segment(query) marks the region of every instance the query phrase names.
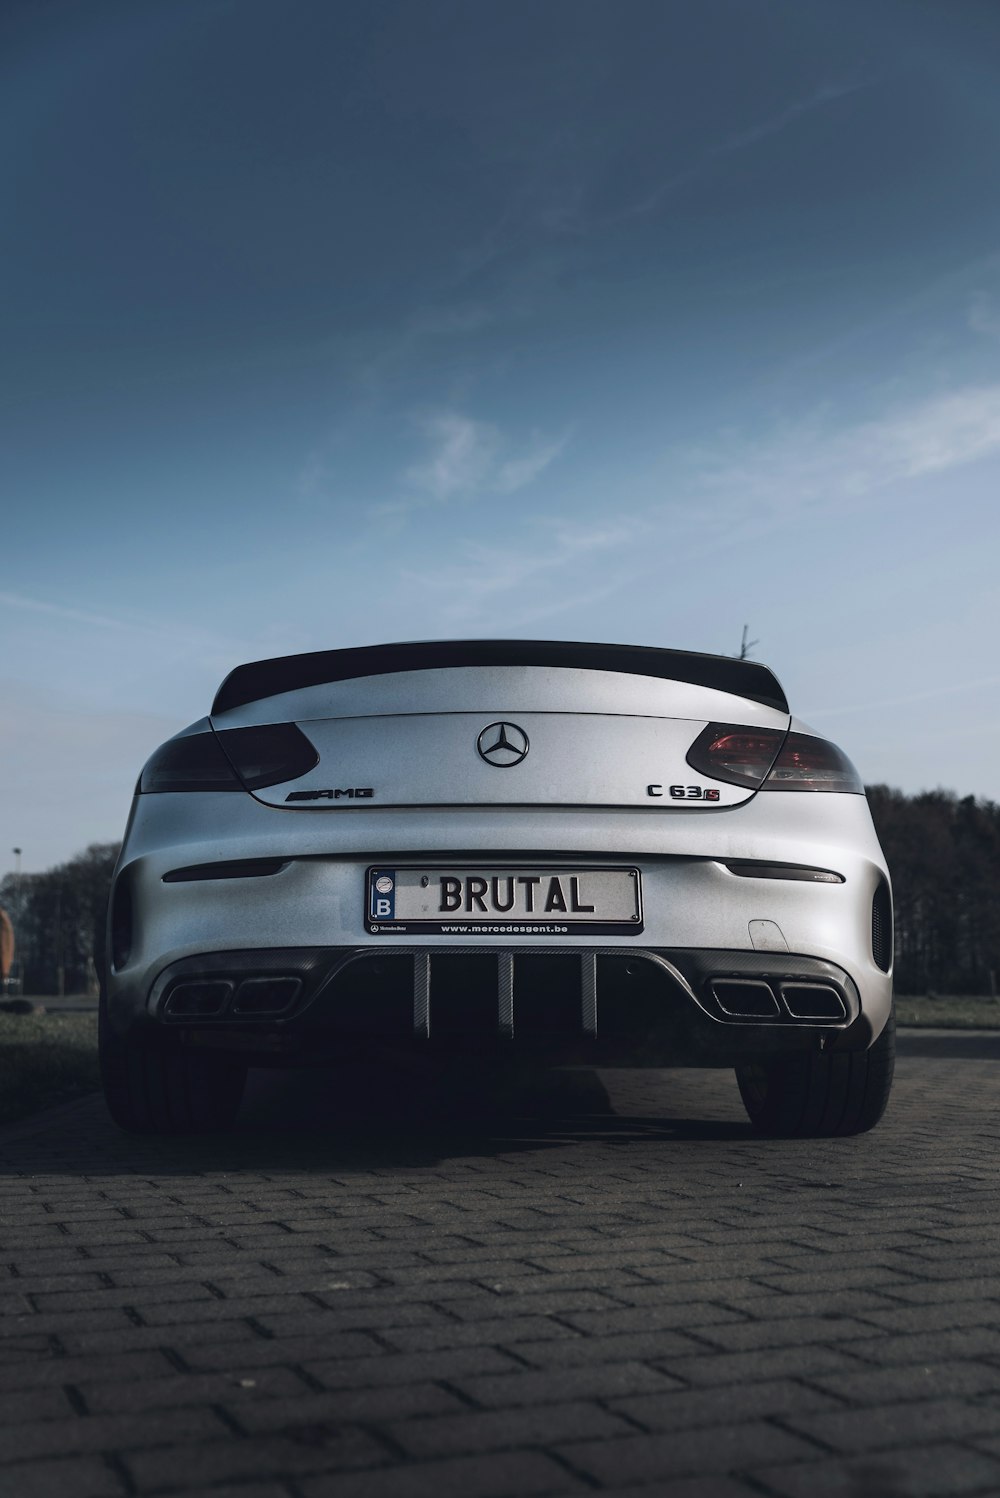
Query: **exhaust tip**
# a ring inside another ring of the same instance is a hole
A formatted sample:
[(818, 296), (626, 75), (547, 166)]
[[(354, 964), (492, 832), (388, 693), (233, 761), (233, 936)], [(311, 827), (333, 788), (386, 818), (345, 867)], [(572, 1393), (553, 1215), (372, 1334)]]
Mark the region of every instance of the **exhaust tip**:
[(246, 979), (240, 983), (231, 1012), (235, 1015), (275, 1015), (287, 1011), (297, 998), (303, 986), (300, 978), (289, 976)]
[(164, 1004), (164, 1011), (171, 1016), (212, 1017), (222, 1013), (233, 991), (233, 983), (227, 980), (198, 980), (177, 983), (171, 990)]
[(726, 1018), (743, 1019), (751, 1018), (770, 1019), (780, 1017), (779, 1005), (769, 984), (763, 981), (743, 979), (712, 979), (709, 986), (712, 995), (723, 1014)]
[(781, 984), (780, 989), (782, 999), (789, 1014), (795, 1019), (841, 1021), (847, 1017), (847, 1007), (839, 991), (831, 985), (822, 983), (797, 982)]

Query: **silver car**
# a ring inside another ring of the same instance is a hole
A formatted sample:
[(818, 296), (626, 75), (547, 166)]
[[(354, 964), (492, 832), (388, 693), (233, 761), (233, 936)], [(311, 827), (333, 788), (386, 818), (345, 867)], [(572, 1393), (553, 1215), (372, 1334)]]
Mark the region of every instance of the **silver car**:
[(332, 650), (241, 665), (222, 682), (209, 715), (164, 743), (142, 769), (111, 894), (101, 1012), (101, 1060), (108, 1106), (119, 1125), (137, 1131), (208, 1130), (233, 1120), (249, 1065), (348, 1064), (396, 1057), (531, 1058), (554, 1064), (734, 1067), (749, 1118), (762, 1133), (841, 1136), (870, 1129), (882, 1116), (893, 1076), (892, 911), (889, 879), (858, 774), (843, 752), (793, 717), (773, 672), (757, 662), (653, 648), (561, 642), (447, 641)]

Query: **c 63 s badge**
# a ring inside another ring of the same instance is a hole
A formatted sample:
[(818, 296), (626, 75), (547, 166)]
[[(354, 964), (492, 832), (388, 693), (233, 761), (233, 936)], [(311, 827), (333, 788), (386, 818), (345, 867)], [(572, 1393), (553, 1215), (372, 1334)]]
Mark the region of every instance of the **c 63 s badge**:
[(671, 785), (665, 790), (661, 784), (654, 783), (647, 786), (647, 796), (657, 798), (662, 797), (667, 793), (671, 799), (711, 802), (718, 802), (721, 794), (717, 788), (705, 787), (694, 785)]
[(338, 801), (342, 799), (358, 800), (371, 799), (376, 795), (373, 788), (364, 788), (353, 787), (344, 789), (333, 788), (293, 791), (286, 796), (286, 802)]

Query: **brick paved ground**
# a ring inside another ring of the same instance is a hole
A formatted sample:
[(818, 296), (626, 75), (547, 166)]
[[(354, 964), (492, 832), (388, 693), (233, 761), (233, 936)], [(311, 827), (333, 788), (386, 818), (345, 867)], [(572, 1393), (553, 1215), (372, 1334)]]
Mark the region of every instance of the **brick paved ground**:
[(0, 1493), (5, 1498), (105, 1498), (158, 1493), (238, 1498), (494, 1498), (588, 1493), (704, 1498), (1000, 1494), (1000, 1255), (998, 1251), (998, 1061), (918, 1054), (903, 1059), (889, 1117), (873, 1136), (818, 1145), (751, 1138), (729, 1073), (577, 1073), (499, 1113), (450, 1095), (430, 1118), (416, 1090), (395, 1096), (387, 1126), (330, 1107), (323, 1077), (260, 1084), (236, 1134), (212, 1143), (131, 1140), (115, 1132), (94, 1098), (0, 1132)]

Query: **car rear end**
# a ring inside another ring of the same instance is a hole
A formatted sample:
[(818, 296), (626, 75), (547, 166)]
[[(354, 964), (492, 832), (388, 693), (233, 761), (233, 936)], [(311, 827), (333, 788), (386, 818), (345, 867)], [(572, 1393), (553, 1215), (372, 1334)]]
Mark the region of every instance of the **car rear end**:
[(108, 1034), (156, 1036), (181, 1049), (286, 1065), (400, 1050), (422, 1054), (518, 1054), (605, 1064), (742, 1066), (786, 1057), (865, 1053), (885, 1030), (891, 1014), (891, 906), (887, 873), (858, 777), (842, 753), (794, 720), (772, 674), (757, 664), (669, 651), (531, 642), (452, 642), (320, 653), (240, 668), (222, 685), (210, 716), (157, 750), (141, 777), (111, 901), (105, 1026)]

